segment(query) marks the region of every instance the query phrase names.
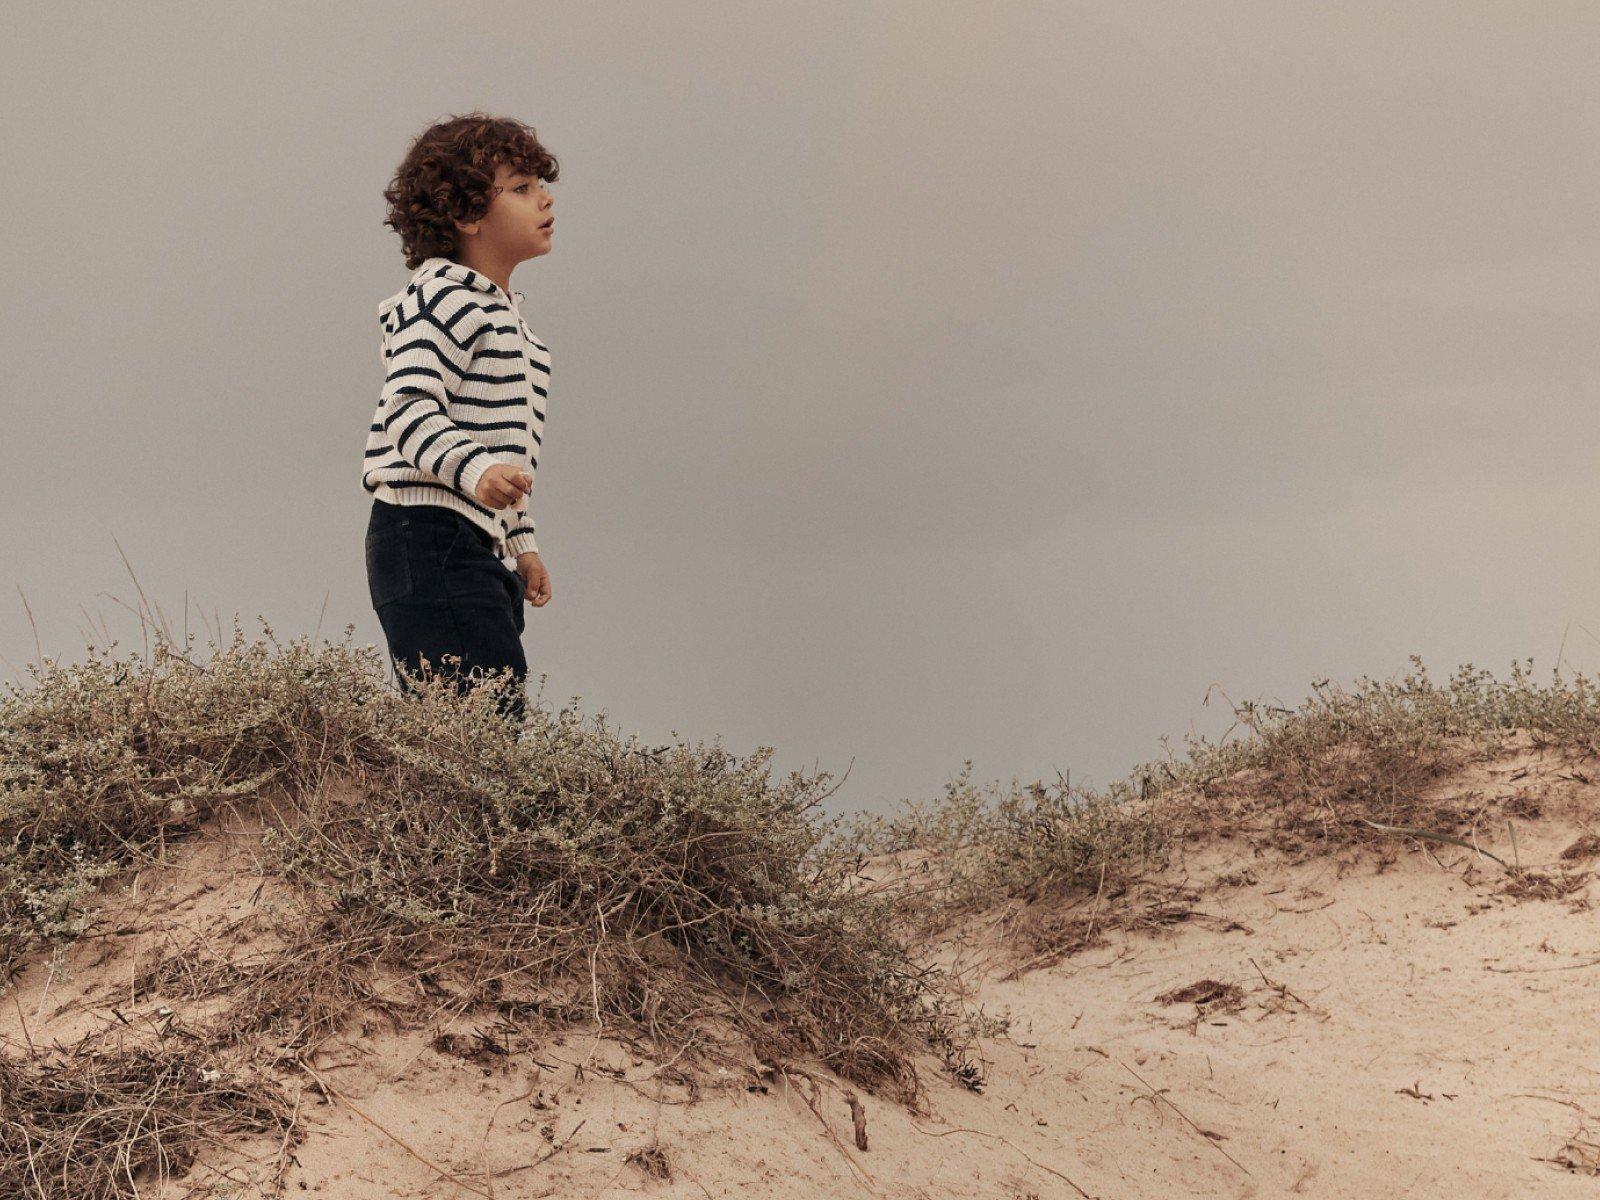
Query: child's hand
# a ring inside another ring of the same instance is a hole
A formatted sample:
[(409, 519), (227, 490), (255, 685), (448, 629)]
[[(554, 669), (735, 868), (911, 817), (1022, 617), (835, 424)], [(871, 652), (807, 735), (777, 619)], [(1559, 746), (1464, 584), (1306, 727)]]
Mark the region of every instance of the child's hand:
[(537, 552), (526, 552), (517, 556), (517, 564), (516, 568), (524, 583), (524, 598), (537, 607), (546, 604), (552, 596), (548, 572)]
[(496, 509), (516, 506), (531, 489), (533, 479), (527, 472), (510, 464), (496, 463), (485, 470), (480, 478), (475, 491), (476, 498), (486, 506)]

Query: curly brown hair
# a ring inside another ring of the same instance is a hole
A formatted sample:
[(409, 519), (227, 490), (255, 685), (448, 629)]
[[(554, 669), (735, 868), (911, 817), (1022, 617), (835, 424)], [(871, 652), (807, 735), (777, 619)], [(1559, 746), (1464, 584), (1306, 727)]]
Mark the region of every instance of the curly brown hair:
[(383, 195), (390, 208), (383, 223), (399, 233), (407, 267), (414, 269), (431, 256), (451, 257), (458, 249), (458, 233), (454, 221), (471, 222), (488, 210), (496, 167), (502, 163), (548, 183), (558, 179), (559, 163), (544, 147), (532, 128), (515, 119), (475, 111), (436, 122), (416, 137)]

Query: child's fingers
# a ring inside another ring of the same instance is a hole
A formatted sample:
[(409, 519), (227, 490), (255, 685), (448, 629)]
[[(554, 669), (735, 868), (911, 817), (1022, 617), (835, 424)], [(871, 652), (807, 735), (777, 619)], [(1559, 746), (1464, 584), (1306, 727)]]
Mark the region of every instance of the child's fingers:
[(513, 507), (519, 503), (526, 492), (513, 482), (507, 482), (497, 479), (490, 484), (488, 489), (490, 494), (489, 502), (492, 507), (497, 508)]

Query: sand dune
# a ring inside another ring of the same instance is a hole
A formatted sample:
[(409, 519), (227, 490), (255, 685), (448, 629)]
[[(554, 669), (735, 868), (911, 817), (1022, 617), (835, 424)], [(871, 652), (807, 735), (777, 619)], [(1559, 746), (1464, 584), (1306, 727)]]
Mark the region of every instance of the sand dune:
[[(931, 1068), (928, 1111), (916, 1115), (815, 1070), (781, 1074), (754, 1062), (691, 1091), (653, 1060), (593, 1027), (530, 1045), (498, 1013), (448, 1013), (415, 1032), (395, 1032), (376, 1014), (323, 1045), (312, 1060), (315, 1077), (289, 1076), (303, 1140), (292, 1152), (282, 1194), (350, 1198), (422, 1196), (903, 1197), (1503, 1197), (1595, 1195), (1600, 1159), (1600, 945), (1585, 857), (1560, 858), (1600, 820), (1600, 787), (1568, 760), (1524, 750), (1440, 783), (1438, 793), (1519, 798), (1516, 856), (1566, 884), (1511, 888), (1501, 867), (1462, 848), (1395, 837), (1391, 850), (1295, 861), (1237, 838), (1200, 845), (1171, 868), (1115, 901), (1082, 899), (1066, 918), (1146, 911), (1147, 921), (1101, 921), (1089, 948), (1063, 955), (1019, 951), (1009, 933), (1022, 915), (1013, 904), (983, 913), (937, 953), (972, 972), (984, 1008), (1012, 1019), (1011, 1036), (985, 1042), (987, 1083), (975, 1094)], [(253, 872), (249, 848), (259, 829), (244, 810), (230, 810), (170, 860), (117, 880), (93, 931), (56, 957), (36, 955), (0, 1002), (7, 1052), (110, 1030), (164, 1027), (173, 1038), (206, 1010), (165, 994), (147, 973), (175, 951), (198, 943), (242, 963), (262, 948), (282, 886)], [(279, 1145), (247, 1141), (210, 1148), (183, 1183), (141, 1195), (272, 1195), (267, 1163)], [(1485, 847), (1511, 855), (1505, 830), (1485, 832)]]

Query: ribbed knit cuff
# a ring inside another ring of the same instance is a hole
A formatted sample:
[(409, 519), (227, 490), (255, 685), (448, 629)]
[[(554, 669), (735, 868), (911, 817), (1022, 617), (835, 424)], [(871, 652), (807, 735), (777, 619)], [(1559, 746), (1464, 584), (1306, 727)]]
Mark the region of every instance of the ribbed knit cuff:
[(515, 556), (525, 553), (538, 553), (538, 547), (533, 532), (529, 531), (523, 531), (510, 535), (506, 540), (507, 551)]
[(464, 495), (477, 502), (476, 490), (483, 474), (498, 461), (492, 454), (477, 454), (462, 470), (460, 488)]

